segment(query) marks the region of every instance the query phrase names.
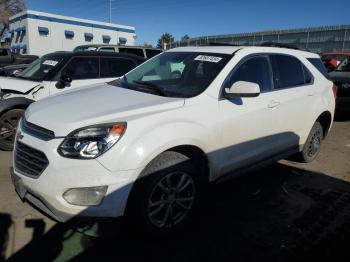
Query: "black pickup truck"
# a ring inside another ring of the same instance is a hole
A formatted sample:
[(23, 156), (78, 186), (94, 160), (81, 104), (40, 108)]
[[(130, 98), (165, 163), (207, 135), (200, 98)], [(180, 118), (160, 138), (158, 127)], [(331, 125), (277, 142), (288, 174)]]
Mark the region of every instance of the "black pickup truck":
[(38, 58), (38, 56), (30, 55), (24, 55), (13, 53), (12, 53), (10, 49), (6, 48), (0, 48), (0, 68), (6, 66), (11, 65), (24, 64), (28, 64), (32, 62)]

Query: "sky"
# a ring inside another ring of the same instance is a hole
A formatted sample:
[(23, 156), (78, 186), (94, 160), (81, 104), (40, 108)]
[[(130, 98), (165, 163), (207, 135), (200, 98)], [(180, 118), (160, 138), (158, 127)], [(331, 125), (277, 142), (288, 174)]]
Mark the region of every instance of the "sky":
[[(137, 44), (149, 43), (156, 45), (157, 40), (163, 33), (168, 32), (174, 36), (175, 40), (179, 40), (183, 35), (187, 34), (191, 37), (261, 31), (310, 27), (345, 24), (350, 24), (350, 0), (293, 0), (289, 1), (283, 0), (247, 0), (243, 1), (223, 0), (175, 0), (171, 1), (163, 0), (112, 0), (112, 23), (122, 24), (136, 27)], [(27, 9), (107, 22), (109, 18), (109, 0), (26, 0)]]

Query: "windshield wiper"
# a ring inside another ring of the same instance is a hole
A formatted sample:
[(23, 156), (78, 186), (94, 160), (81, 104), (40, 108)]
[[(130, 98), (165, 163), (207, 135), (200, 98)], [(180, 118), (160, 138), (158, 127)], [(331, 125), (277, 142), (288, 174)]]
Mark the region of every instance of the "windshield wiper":
[(167, 96), (167, 95), (162, 88), (155, 84), (151, 82), (147, 81), (141, 81), (135, 80), (132, 82), (146, 87), (147, 87), (153, 91), (154, 91), (160, 95), (163, 96)]

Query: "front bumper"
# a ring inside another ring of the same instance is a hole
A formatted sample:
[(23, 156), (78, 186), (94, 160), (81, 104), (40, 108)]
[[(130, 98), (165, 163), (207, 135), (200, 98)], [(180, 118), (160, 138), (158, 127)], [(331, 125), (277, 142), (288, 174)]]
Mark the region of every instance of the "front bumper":
[[(50, 163), (38, 178), (29, 177), (16, 169), (15, 160), (13, 164), (12, 177), (17, 192), (21, 198), (26, 200), (56, 220), (63, 222), (83, 217), (88, 218), (114, 218), (123, 216), (128, 197), (133, 184), (141, 170), (111, 171), (104, 167), (96, 159), (86, 160), (80, 160), (64, 158), (57, 153), (57, 148), (63, 139), (53, 139), (49, 141), (44, 141), (26, 134), (22, 132), (23, 136), (20, 141), (25, 144), (41, 151), (45, 154)], [(101, 204), (97, 206), (79, 206), (69, 204), (62, 196), (66, 190), (73, 188), (95, 187), (98, 186), (109, 186), (106, 194)], [(16, 154), (16, 144), (15, 142), (14, 154)]]
[(337, 97), (336, 100), (336, 108), (337, 110), (346, 111), (350, 111), (350, 97)]

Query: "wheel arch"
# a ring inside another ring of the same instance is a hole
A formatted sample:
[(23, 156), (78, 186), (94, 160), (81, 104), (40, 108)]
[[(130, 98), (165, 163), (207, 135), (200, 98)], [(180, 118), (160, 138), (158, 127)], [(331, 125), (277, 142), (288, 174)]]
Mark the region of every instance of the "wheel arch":
[(332, 114), (328, 111), (324, 111), (324, 112), (320, 114), (316, 121), (317, 122), (318, 122), (322, 125), (323, 129), (323, 135), (325, 138), (328, 134), (332, 123)]
[(11, 98), (3, 100), (1, 100), (0, 105), (0, 116), (1, 116), (7, 112), (14, 109), (21, 109), (26, 110), (30, 104), (34, 102), (33, 100), (27, 98), (19, 97), (14, 97), (16, 98)]
[(204, 181), (208, 182), (210, 178), (210, 170), (209, 161), (207, 156), (203, 150), (199, 147), (195, 145), (187, 144), (181, 144), (183, 145), (178, 145), (170, 147), (157, 154), (157, 155), (153, 156), (151, 160), (149, 160), (147, 164), (140, 173), (136, 180), (137, 180), (143, 176), (144, 172), (153, 162), (155, 160), (161, 155), (166, 152), (171, 151), (179, 153), (191, 159), (196, 167), (200, 168), (200, 173), (203, 174)]

